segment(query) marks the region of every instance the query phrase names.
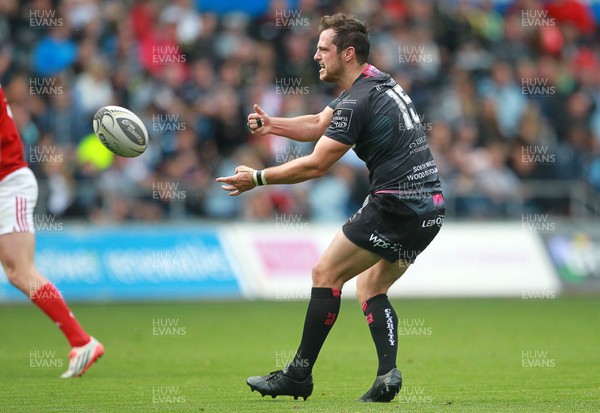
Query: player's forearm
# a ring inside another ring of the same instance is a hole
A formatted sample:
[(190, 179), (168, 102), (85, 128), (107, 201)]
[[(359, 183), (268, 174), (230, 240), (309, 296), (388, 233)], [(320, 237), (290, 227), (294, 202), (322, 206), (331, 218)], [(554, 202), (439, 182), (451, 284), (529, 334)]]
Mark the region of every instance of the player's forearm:
[(321, 177), (327, 172), (327, 168), (323, 165), (319, 165), (311, 156), (306, 157), (302, 157), (278, 166), (267, 168), (262, 172), (267, 184), (294, 184)]
[(293, 140), (304, 142), (318, 140), (322, 135), (324, 131), (320, 125), (319, 120), (319, 115), (305, 115), (291, 118), (271, 117), (271, 133), (289, 138)]

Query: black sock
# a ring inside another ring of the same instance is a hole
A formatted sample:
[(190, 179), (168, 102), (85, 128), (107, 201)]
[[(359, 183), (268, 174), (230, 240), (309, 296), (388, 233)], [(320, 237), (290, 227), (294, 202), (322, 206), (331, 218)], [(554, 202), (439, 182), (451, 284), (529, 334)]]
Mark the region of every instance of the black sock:
[(363, 310), (370, 328), (371, 335), (376, 347), (379, 363), (377, 376), (385, 374), (396, 367), (397, 346), (398, 336), (397, 332), (398, 320), (397, 316), (386, 294), (379, 294), (366, 301), (363, 305)]
[(287, 367), (286, 375), (298, 380), (302, 380), (310, 375), (321, 348), (328, 334), (335, 322), (340, 308), (340, 301), (341, 290), (332, 288), (322, 288), (312, 287), (311, 296), (306, 315), (301, 343), (293, 359)]

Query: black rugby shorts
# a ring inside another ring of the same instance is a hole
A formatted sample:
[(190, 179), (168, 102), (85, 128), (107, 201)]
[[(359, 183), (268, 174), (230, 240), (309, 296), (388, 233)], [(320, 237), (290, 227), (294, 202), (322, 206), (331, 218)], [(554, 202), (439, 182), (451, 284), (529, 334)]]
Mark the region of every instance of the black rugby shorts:
[(392, 263), (401, 259), (413, 264), (418, 255), (427, 247), (439, 232), (443, 223), (445, 215), (445, 202), (441, 193), (427, 194), (413, 194), (408, 198), (392, 191), (382, 191), (368, 196), (360, 209), (343, 225), (342, 229), (347, 238), (356, 245), (373, 252)]

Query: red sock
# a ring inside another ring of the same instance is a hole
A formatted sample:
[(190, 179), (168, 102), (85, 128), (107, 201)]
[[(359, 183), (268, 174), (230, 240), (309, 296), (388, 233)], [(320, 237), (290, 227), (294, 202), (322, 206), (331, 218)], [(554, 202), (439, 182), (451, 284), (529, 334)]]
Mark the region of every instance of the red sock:
[(91, 338), (83, 329), (73, 315), (63, 298), (61, 294), (52, 283), (46, 283), (34, 292), (31, 297), (31, 301), (35, 304), (60, 328), (72, 347), (80, 347), (88, 343)]

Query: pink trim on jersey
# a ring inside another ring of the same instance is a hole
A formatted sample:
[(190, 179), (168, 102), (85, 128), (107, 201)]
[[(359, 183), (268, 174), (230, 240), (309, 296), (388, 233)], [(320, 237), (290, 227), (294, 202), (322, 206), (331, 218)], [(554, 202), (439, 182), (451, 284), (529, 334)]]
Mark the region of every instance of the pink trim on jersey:
[(381, 73), (376, 67), (370, 64), (369, 63), (361, 73), (368, 77), (374, 76), (380, 73)]
[[(434, 201), (434, 206), (439, 207), (444, 206), (445, 202), (442, 194), (441, 193), (437, 193), (432, 195), (433, 203)], [(395, 194), (416, 193), (414, 192), (409, 191), (391, 190), (379, 190), (374, 192), (374, 194)]]
[(27, 217), (27, 199), (23, 197), (16, 197), (15, 208), (17, 224), (17, 232), (29, 232), (29, 227)]
[(375, 194), (400, 194), (401, 192), (402, 191), (396, 190), (379, 190), (374, 193)]
[(436, 194), (434, 194), (432, 198), (433, 198), (434, 206), (437, 207), (441, 207), (445, 205), (445, 202), (442, 194), (440, 193)]

